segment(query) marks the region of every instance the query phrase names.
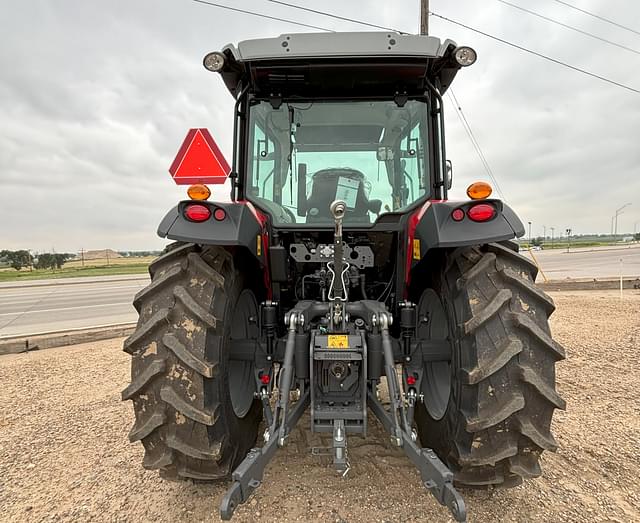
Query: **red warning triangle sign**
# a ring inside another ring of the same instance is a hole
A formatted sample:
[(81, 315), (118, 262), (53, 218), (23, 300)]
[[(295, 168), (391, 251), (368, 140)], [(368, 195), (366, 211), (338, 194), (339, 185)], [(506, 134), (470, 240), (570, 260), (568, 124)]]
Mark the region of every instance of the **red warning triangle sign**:
[(212, 184), (223, 184), (230, 173), (231, 169), (219, 148), (206, 128), (189, 129), (182, 145), (169, 170), (176, 184), (180, 185), (197, 183)]

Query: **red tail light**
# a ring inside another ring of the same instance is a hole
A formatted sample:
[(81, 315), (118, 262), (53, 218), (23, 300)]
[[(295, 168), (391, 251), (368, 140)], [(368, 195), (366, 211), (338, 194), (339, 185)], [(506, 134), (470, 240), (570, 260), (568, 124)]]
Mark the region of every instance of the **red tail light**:
[(453, 210), (451, 214), (453, 220), (456, 221), (461, 221), (464, 219), (465, 215), (464, 210), (460, 208), (456, 208), (458, 209)]
[(211, 216), (211, 212), (208, 206), (198, 204), (192, 204), (186, 206), (184, 213), (187, 219), (194, 222), (202, 222), (208, 220)]
[(226, 212), (225, 210), (221, 208), (217, 208), (214, 212), (214, 218), (218, 221), (223, 221), (226, 217)]
[(479, 222), (485, 222), (495, 217), (496, 213), (496, 209), (492, 205), (486, 204), (478, 204), (469, 208), (467, 214), (472, 221)]

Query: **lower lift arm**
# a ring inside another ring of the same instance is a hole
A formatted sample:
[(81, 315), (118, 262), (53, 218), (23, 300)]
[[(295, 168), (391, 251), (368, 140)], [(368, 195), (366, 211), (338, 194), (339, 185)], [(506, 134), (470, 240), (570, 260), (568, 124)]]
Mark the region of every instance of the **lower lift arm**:
[(415, 444), (407, 426), (401, 426), (406, 419), (405, 407), (401, 399), (401, 394), (392, 358), (390, 354), (391, 340), (388, 329), (390, 325), (390, 315), (385, 312), (378, 314), (377, 318), (382, 338), (383, 349), (385, 353), (387, 381), (391, 403), (391, 412), (387, 411), (379, 401), (373, 392), (369, 390), (368, 403), (370, 408), (386, 429), (392, 436), (392, 442), (403, 448), (407, 456), (420, 472), (422, 481), (425, 486), (441, 504), (448, 507), (456, 521), (462, 522), (466, 521), (466, 508), (463, 498), (453, 485), (453, 473), (437, 456), (433, 450), (419, 447)]

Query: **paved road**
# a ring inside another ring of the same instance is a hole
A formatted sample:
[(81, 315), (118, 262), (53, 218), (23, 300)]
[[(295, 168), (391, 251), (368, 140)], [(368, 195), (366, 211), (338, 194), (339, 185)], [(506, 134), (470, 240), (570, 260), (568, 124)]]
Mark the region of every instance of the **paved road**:
[(136, 279), (114, 280), (110, 279), (104, 280), (92, 279), (88, 282), (78, 283), (64, 280), (58, 284), (35, 282), (29, 284), (22, 282), (13, 285), (3, 284), (0, 288), (0, 337), (31, 334), (69, 329), (106, 325), (137, 321), (137, 314), (131, 304), (134, 294), (148, 283), (144, 276)]
[[(77, 328), (83, 328), (137, 321), (137, 315), (131, 304), (134, 294), (149, 282), (143, 275), (126, 277), (88, 278), (79, 283), (79, 279), (7, 283), (0, 285), (0, 337), (31, 334)], [(567, 253), (563, 250), (538, 251), (533, 253), (549, 280), (570, 278), (598, 278), (617, 277), (619, 273), (619, 259), (623, 258), (623, 275), (627, 277), (640, 277), (640, 246), (623, 249), (600, 249)]]
[(602, 248), (591, 250), (572, 250), (568, 253), (563, 249), (533, 251), (533, 255), (549, 280), (592, 278), (614, 278), (620, 276), (620, 259), (622, 259), (622, 273), (624, 277), (640, 277), (640, 244), (625, 248)]

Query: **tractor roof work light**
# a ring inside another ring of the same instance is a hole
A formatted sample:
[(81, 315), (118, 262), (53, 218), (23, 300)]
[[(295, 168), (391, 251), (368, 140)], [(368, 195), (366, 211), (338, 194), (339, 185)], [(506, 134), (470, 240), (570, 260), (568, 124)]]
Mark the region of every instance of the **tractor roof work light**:
[(220, 72), (223, 68), (225, 64), (225, 58), (224, 54), (218, 51), (216, 51), (208, 54), (204, 57), (203, 62), (204, 67), (208, 70), (212, 72)]
[(454, 54), (456, 62), (462, 67), (466, 67), (472, 65), (476, 62), (477, 58), (477, 54), (475, 50), (470, 47), (466, 46), (461, 46), (456, 49)]

